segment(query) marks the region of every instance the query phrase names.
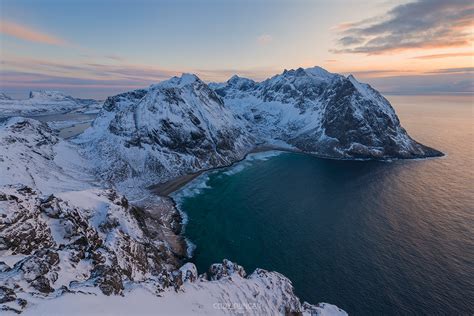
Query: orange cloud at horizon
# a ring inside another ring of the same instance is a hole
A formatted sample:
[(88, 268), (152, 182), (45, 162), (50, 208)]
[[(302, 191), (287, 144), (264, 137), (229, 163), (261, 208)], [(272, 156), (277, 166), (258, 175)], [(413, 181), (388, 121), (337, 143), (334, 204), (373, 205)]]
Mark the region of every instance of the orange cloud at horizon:
[(4, 20), (0, 22), (0, 33), (15, 37), (24, 40), (32, 42), (47, 44), (52, 45), (63, 46), (68, 45), (66, 41), (57, 37), (35, 30), (30, 27), (13, 22)]

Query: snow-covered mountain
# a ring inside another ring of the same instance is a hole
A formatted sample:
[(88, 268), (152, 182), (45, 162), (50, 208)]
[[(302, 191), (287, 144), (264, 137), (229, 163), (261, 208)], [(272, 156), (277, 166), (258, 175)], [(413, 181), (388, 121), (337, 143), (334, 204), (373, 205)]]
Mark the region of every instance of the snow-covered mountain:
[(245, 127), (246, 122), (229, 110), (218, 95), (195, 75), (185, 74), (180, 77), (175, 77), (152, 86), (148, 89), (128, 92), (107, 99), (102, 110), (90, 128), (75, 141), (84, 145), (86, 156), (95, 163), (96, 169), (103, 179), (117, 183), (125, 180), (132, 181), (136, 179), (148, 185), (168, 180), (184, 174), (214, 167), (227, 165), (242, 158), (253, 146), (254, 140)]
[[(258, 269), (248, 277), (240, 265), (227, 261), (212, 266), (207, 275), (198, 275), (195, 266), (189, 263), (182, 266), (186, 246), (181, 235), (181, 217), (172, 200), (150, 194), (145, 187), (190, 173), (231, 164), (241, 159), (254, 148), (264, 145), (283, 147), (337, 159), (374, 158), (378, 159), (431, 157), (443, 154), (411, 139), (403, 128), (389, 102), (370, 86), (359, 82), (353, 76), (345, 77), (317, 67), (287, 71), (261, 82), (235, 76), (224, 83), (206, 84), (194, 75), (186, 74), (142, 89), (108, 97), (91, 127), (73, 141), (62, 140), (45, 123), (17, 116), (6, 119), (0, 125), (0, 310), (38, 314), (73, 307), (78, 313), (87, 314), (90, 306), (109, 299), (108, 314), (115, 314), (115, 305), (126, 311), (138, 299), (151, 312), (162, 306), (183, 313), (234, 313), (242, 311), (215, 309), (236, 302), (251, 304), (251, 312), (257, 314), (289, 314), (297, 312), (309, 315), (346, 314), (335, 306), (302, 304), (295, 295), (290, 280), (279, 274)], [(55, 92), (37, 92), (22, 102), (2, 97), (0, 105), (10, 104), (12, 113), (30, 113), (67, 112), (80, 110), (77, 99)], [(109, 294), (121, 294), (125, 297), (105, 298)]]
[(0, 124), (0, 185), (17, 184), (27, 185), (35, 188), (46, 194), (71, 190), (83, 189), (92, 187), (93, 176), (87, 171), (91, 167), (78, 153), (76, 146), (58, 138), (53, 130), (46, 124), (33, 119), (14, 117), (8, 119)]
[(19, 100), (15, 100), (2, 93), (0, 96), (0, 117), (25, 115), (30, 116), (36, 115), (57, 114), (71, 112), (84, 112), (91, 113), (98, 112), (102, 105), (101, 101), (90, 99), (80, 99), (69, 96), (57, 91), (51, 91), (42, 90), (38, 91), (31, 91), (28, 99)]
[(284, 141), (301, 150), (326, 157), (347, 159), (356, 158), (415, 158), (437, 156), (442, 154), (411, 139), (402, 127), (394, 110), (388, 101), (378, 92), (369, 85), (358, 82), (352, 75), (347, 77), (329, 72), (319, 67), (304, 69), (286, 70), (282, 73), (259, 83), (245, 78), (233, 77), (225, 83), (209, 84), (223, 99), (226, 106), (249, 121), (253, 133), (263, 141), (270, 143), (277, 139)]
[(90, 128), (75, 141), (84, 147), (87, 158), (95, 163), (95, 171), (102, 180), (113, 183), (121, 189), (141, 187), (170, 180), (181, 175), (230, 164), (241, 159), (254, 148), (260, 145), (267, 145), (294, 149), (324, 157), (340, 159), (373, 159), (416, 158), (438, 156), (443, 154), (411, 139), (402, 127), (392, 106), (382, 95), (368, 85), (359, 82), (352, 76), (347, 77), (329, 72), (319, 67), (286, 71), (281, 74), (260, 82), (234, 76), (228, 82), (207, 85), (194, 75), (188, 74), (159, 83), (148, 88), (124, 93), (107, 99), (102, 110)]
[(4, 93), (1, 93), (0, 91), (0, 100), (11, 100), (13, 99)]

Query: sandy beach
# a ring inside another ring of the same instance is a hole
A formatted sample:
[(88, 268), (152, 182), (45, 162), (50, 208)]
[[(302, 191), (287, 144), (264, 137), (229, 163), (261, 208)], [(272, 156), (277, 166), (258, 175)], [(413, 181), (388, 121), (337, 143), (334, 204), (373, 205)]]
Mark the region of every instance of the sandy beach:
[(253, 149), (240, 160), (237, 161), (230, 165), (214, 168), (202, 170), (197, 172), (183, 175), (169, 181), (163, 183), (159, 183), (148, 187), (151, 192), (160, 196), (168, 196), (199, 176), (203, 173), (208, 171), (220, 169), (229, 167), (234, 164), (242, 161), (246, 159), (249, 154), (264, 152), (275, 150), (280, 151), (295, 151), (286, 148), (271, 146), (263, 145), (265, 146), (258, 146)]

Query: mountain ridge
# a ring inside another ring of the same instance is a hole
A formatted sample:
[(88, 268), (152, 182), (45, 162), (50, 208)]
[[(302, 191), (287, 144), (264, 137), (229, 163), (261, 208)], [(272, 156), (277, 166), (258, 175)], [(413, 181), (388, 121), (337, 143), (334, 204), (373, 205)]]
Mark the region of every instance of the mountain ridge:
[(92, 126), (74, 141), (84, 148), (85, 155), (97, 165), (95, 172), (104, 180), (123, 187), (147, 186), (168, 181), (186, 174), (228, 165), (240, 160), (249, 152), (260, 145), (293, 149), (326, 158), (339, 159), (404, 159), (440, 156), (441, 152), (420, 144), (412, 139), (403, 128), (392, 106), (383, 96), (369, 85), (357, 81), (352, 75), (347, 77), (329, 72), (320, 67), (302, 68), (288, 70), (260, 82), (233, 75), (227, 82), (207, 84), (194, 74), (185, 74), (152, 85), (148, 88), (130, 91), (108, 98)]

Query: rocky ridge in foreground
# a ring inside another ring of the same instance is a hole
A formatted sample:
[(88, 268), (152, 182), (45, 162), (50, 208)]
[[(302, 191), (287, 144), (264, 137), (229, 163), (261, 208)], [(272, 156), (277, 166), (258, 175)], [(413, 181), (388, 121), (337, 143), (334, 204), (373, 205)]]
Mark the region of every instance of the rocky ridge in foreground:
[(250, 314), (284, 314), (292, 312), (316, 315), (328, 313), (344, 315), (337, 307), (327, 304), (316, 305), (302, 304), (295, 295), (290, 281), (279, 273), (257, 270), (248, 277), (243, 268), (228, 261), (212, 266), (207, 274), (198, 275), (196, 268), (191, 262), (181, 266), (186, 255), (186, 245), (181, 234), (181, 218), (171, 199), (148, 195), (146, 199), (132, 202), (112, 188), (104, 189), (91, 180), (87, 163), (80, 158), (75, 145), (58, 138), (46, 124), (30, 119), (15, 117), (0, 124), (0, 169), (3, 177), (0, 187), (0, 311), (10, 314), (89, 314), (97, 311), (96, 306), (106, 315), (117, 314), (116, 306), (121, 306), (119, 312), (136, 313), (136, 300), (142, 301), (139, 308), (145, 315), (166, 308), (165, 313), (235, 314), (244, 312)]
[[(191, 262), (178, 269), (180, 261), (185, 255), (184, 242), (180, 236), (180, 218), (172, 204), (160, 203), (161, 211), (150, 208), (141, 208), (130, 205), (126, 198), (111, 190), (92, 190), (67, 192), (41, 197), (38, 192), (26, 186), (7, 186), (0, 189), (0, 252), (0, 309), (7, 312), (20, 313), (24, 310), (31, 313), (37, 308), (42, 308), (40, 298), (60, 298), (65, 295), (77, 295), (77, 301), (89, 300), (91, 296), (101, 295), (97, 288), (105, 295), (130, 295), (138, 287), (165, 300), (174, 291), (179, 297), (213, 297), (212, 305), (201, 307), (201, 313), (221, 307), (233, 313), (237, 307), (252, 314), (282, 314), (301, 313), (309, 315), (318, 315), (328, 310), (344, 316), (343, 311), (329, 304), (315, 306), (308, 303), (301, 304), (295, 295), (290, 281), (280, 274), (258, 269), (248, 277), (241, 266), (226, 260), (221, 264), (215, 264), (210, 267), (208, 274), (198, 275), (196, 268)], [(72, 313), (90, 312), (82, 303)], [(197, 301), (188, 308), (193, 309), (207, 302)], [(105, 311), (114, 307), (102, 307)], [(48, 300), (45, 304), (55, 304)]]

